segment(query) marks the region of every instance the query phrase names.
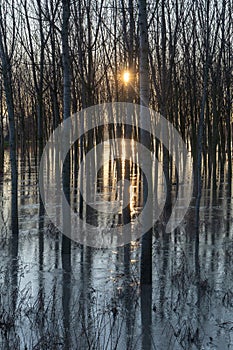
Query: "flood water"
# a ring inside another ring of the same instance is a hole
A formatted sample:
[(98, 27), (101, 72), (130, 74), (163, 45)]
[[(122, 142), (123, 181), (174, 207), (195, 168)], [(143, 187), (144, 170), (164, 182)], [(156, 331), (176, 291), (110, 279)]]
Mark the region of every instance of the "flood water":
[[(13, 248), (10, 229), (10, 176), (9, 155), (6, 150), (5, 161), (5, 172), (0, 181), (0, 232), (1, 236), (0, 247), (1, 254), (0, 265), (1, 276), (0, 293), (0, 349), (143, 349), (233, 349), (233, 259), (232, 198), (227, 195), (228, 184), (226, 176), (220, 177), (215, 197), (209, 188), (203, 189), (200, 217), (200, 246), (195, 245), (194, 214), (194, 206), (192, 202), (189, 210), (181, 225), (173, 233), (167, 234), (160, 223), (155, 225), (153, 236), (153, 274), (152, 301), (147, 296), (147, 292), (140, 292), (139, 276), (140, 240), (131, 243), (130, 265), (125, 263), (124, 254), (124, 247), (113, 249), (98, 249), (82, 246), (72, 241), (71, 263), (70, 270), (65, 269), (60, 250), (62, 238), (46, 216), (43, 232), (39, 232), (38, 216), (39, 208), (38, 199), (37, 172), (32, 160), (29, 168), (27, 160), (23, 162), (19, 160), (19, 235), (18, 256)], [(117, 164), (109, 163), (99, 172), (95, 190), (97, 200), (113, 201), (120, 191), (120, 184), (117, 178)], [(141, 210), (140, 187), (140, 171), (132, 168), (130, 177), (131, 185), (130, 215), (133, 221)], [(106, 218), (98, 217), (98, 223), (106, 224)]]

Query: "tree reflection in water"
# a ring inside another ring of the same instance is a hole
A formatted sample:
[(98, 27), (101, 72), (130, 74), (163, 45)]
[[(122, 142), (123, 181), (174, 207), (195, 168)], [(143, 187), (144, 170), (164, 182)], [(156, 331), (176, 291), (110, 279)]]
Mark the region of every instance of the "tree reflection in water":
[[(70, 255), (60, 255), (61, 236), (45, 216), (43, 239), (39, 239), (38, 209), (35, 168), (30, 163), (30, 172), (27, 162), (22, 169), (25, 175), (19, 178), (20, 208), (20, 230), (19, 239), (11, 242), (6, 237), (11, 237), (8, 225), (9, 195), (10, 188), (7, 168), (0, 185), (2, 206), (0, 218), (1, 228), (1, 296), (0, 303), (1, 317), (0, 321), (2, 349), (18, 349), (20, 343), (22, 348), (70, 349), (162, 349), (188, 349), (205, 347), (225, 348), (227, 344), (231, 345), (233, 296), (231, 290), (233, 256), (232, 251), (232, 206), (231, 199), (227, 197), (227, 188), (224, 176), (213, 203), (211, 193), (208, 189), (204, 192), (199, 231), (200, 240), (198, 246), (195, 240), (194, 209), (191, 207), (182, 225), (170, 234), (166, 234), (162, 223), (157, 223), (154, 229), (153, 248), (153, 281), (152, 288), (140, 288), (139, 279), (140, 241), (132, 242), (125, 248), (120, 246), (114, 250), (88, 248), (72, 242)], [(111, 201), (120, 195), (123, 203), (122, 180), (130, 179), (129, 197), (131, 202), (124, 213), (120, 207), (114, 223), (119, 224), (130, 218), (132, 226), (141, 208), (141, 172), (135, 164), (117, 159), (107, 163), (99, 170), (95, 188), (97, 198)], [(84, 208), (84, 214), (97, 225), (104, 225), (111, 217), (91, 215), (89, 209)]]

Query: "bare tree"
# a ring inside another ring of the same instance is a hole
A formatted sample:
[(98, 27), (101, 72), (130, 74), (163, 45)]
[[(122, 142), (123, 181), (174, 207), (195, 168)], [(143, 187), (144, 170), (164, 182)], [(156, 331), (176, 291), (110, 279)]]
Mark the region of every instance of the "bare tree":
[[(71, 106), (71, 92), (70, 69), (70, 60), (69, 37), (69, 30), (70, 8), (70, 0), (63, 0), (62, 3), (63, 12), (62, 23), (62, 51), (63, 73), (63, 121), (67, 120), (70, 116)], [(70, 205), (70, 151), (67, 152), (66, 158), (63, 165), (63, 190), (67, 201)], [(64, 261), (71, 258), (70, 257), (71, 242), (67, 235), (63, 234), (62, 241), (62, 250)], [(70, 215), (70, 211), (66, 211), (63, 207), (63, 233), (70, 227), (70, 222), (71, 218)]]
[[(141, 128), (140, 132), (141, 142), (146, 147), (151, 148), (150, 138), (144, 128), (146, 109), (143, 107), (148, 107), (149, 103), (149, 95), (150, 91), (149, 80), (149, 66), (148, 57), (149, 47), (148, 38), (147, 19), (147, 15), (146, 0), (139, 0), (139, 16), (140, 38), (140, 103), (142, 107), (141, 110), (140, 119)], [(141, 284), (152, 284), (152, 231), (151, 229), (142, 236), (141, 258)], [(148, 191), (149, 185), (150, 187), (152, 183), (152, 179), (146, 179), (144, 174), (143, 179), (143, 204), (145, 204), (147, 200), (149, 200), (150, 195)], [(147, 159), (147, 157), (143, 157), (143, 161), (145, 162), (145, 167), (151, 167), (151, 159)], [(142, 219), (146, 222), (151, 221), (151, 227), (152, 225), (152, 217), (147, 216)], [(148, 119), (148, 114), (146, 116)]]
[(4, 102), (3, 97), (3, 87), (1, 83), (0, 88), (0, 124), (0, 175), (3, 174), (4, 170), (4, 127), (3, 118), (4, 120), (3, 106)]
[[(11, 172), (12, 187), (11, 192), (11, 217), (12, 233), (18, 235), (18, 176), (17, 157), (16, 142), (15, 119), (13, 93), (12, 68), (12, 58), (14, 46), (15, 34), (15, 27), (13, 30), (13, 37), (11, 38), (12, 46), (11, 45), (12, 50), (10, 53), (8, 47), (7, 29), (5, 25), (6, 23), (6, 11), (5, 14), (1, 3), (0, 5), (0, 56), (2, 64), (2, 71), (8, 114), (9, 127), (10, 137), (10, 150)], [(13, 26), (15, 26), (15, 22), (14, 5), (12, 1), (12, 4), (7, 4), (12, 12), (12, 16)]]
[(203, 30), (204, 36), (203, 40), (204, 48), (204, 53), (203, 60), (204, 58), (203, 71), (203, 87), (201, 103), (199, 124), (198, 127), (197, 150), (197, 171), (196, 175), (197, 183), (197, 191), (195, 213), (195, 221), (197, 229), (197, 241), (199, 240), (198, 233), (200, 204), (202, 192), (202, 160), (203, 144), (204, 122), (205, 112), (207, 100), (208, 85), (210, 61), (211, 60), (210, 49), (210, 1), (208, 0), (206, 3), (205, 13), (203, 16), (203, 9), (201, 6), (199, 9), (199, 15), (202, 19), (205, 18), (205, 20), (201, 23), (203, 26)]

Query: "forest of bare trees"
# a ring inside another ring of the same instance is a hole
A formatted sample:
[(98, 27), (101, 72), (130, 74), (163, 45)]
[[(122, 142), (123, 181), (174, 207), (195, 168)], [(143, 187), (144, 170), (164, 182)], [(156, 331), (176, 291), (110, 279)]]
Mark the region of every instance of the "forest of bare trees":
[[(62, 1), (20, 1), (14, 0), (1, 2), (1, 57), (2, 61), (1, 114), (1, 141), (4, 137), (3, 131), (6, 127), (7, 107), (9, 111), (9, 131), (15, 123), (15, 137), (17, 145), (25, 158), (30, 150), (39, 158), (48, 136), (62, 119), (63, 111), (63, 98), (67, 91), (63, 87), (63, 78), (67, 73), (63, 68), (62, 50), (69, 50), (67, 57), (69, 63), (70, 95), (70, 112), (74, 113), (88, 106), (100, 103), (114, 101), (122, 101), (124, 98), (121, 71), (128, 68), (132, 76), (132, 88), (130, 92), (130, 101), (139, 103), (139, 36), (138, 5), (132, 1), (95, 2), (91, 1), (64, 2), (70, 7), (67, 46), (65, 46), (65, 31), (62, 25)], [(194, 1), (185, 1), (148, 2), (149, 69), (150, 87), (149, 106), (160, 112), (175, 125), (191, 148), (193, 158), (197, 163), (198, 146), (197, 146), (199, 122), (203, 119), (203, 171), (208, 173), (208, 179), (215, 189), (217, 173), (223, 169), (226, 159), (231, 159), (232, 65), (232, 1)], [(232, 162), (228, 162), (230, 175)], [(1, 167), (3, 162), (1, 152)]]
[[(44, 147), (53, 131), (72, 115), (88, 107), (109, 102), (129, 102), (148, 107), (160, 113), (177, 129), (191, 154), (193, 162), (194, 183), (193, 194), (195, 209), (196, 244), (199, 243), (200, 206), (203, 187), (212, 190), (214, 203), (220, 179), (225, 176), (228, 197), (232, 197), (232, 145), (233, 123), (232, 115), (233, 87), (233, 23), (232, 18), (233, 0), (147, 0), (15, 0), (0, 0), (0, 51), (1, 73), (0, 88), (0, 177), (5, 171), (5, 154), (10, 150), (11, 178), (11, 231), (17, 237), (19, 232), (18, 215), (18, 174), (24, 171), (19, 164), (26, 164), (29, 169), (35, 166), (38, 171)], [(67, 202), (71, 202), (70, 187), (77, 188), (78, 163), (83, 159), (85, 151), (92, 148), (94, 143), (102, 140), (101, 130), (97, 134), (93, 131), (84, 135), (72, 146), (63, 166), (63, 187)], [(172, 206), (175, 186), (177, 182), (172, 159), (167, 148), (158, 140), (154, 146), (156, 156), (162, 163), (167, 190), (165, 207), (162, 221), (168, 219)], [(152, 285), (152, 229), (141, 238), (141, 285)], [(69, 272), (71, 266), (71, 240), (63, 234), (61, 245), (63, 268)], [(147, 300), (152, 298), (151, 291), (146, 290), (146, 299), (142, 299), (142, 316), (151, 324), (150, 312), (147, 308)], [(144, 146), (152, 147), (151, 139), (141, 130), (139, 137)], [(38, 190), (39, 209), (38, 216), (43, 219), (45, 213), (41, 197)], [(125, 263), (130, 263), (130, 245), (124, 247)], [(64, 214), (64, 229), (70, 220), (69, 213)], [(127, 70), (129, 77), (129, 84), (124, 83), (123, 74)], [(81, 216), (83, 211), (83, 197), (79, 201)], [(43, 234), (40, 234), (40, 246), (43, 247)], [(147, 190), (144, 186), (142, 191), (145, 199)], [(141, 114), (143, 128), (143, 107)], [(39, 225), (43, 229), (44, 220)], [(144, 220), (153, 220), (149, 216)]]

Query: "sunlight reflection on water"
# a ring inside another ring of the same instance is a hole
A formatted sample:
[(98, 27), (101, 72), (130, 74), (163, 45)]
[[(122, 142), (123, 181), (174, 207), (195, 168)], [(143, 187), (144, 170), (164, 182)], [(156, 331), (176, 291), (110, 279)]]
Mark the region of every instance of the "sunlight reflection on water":
[[(212, 193), (208, 190), (203, 191), (201, 214), (200, 246), (199, 251), (201, 275), (197, 284), (195, 272), (195, 257), (193, 211), (192, 206), (181, 227), (171, 234), (165, 234), (158, 224), (154, 232), (153, 269), (152, 338), (157, 348), (176, 349), (187, 348), (188, 333), (193, 340), (193, 350), (197, 341), (206, 349), (225, 349), (227, 344), (232, 344), (232, 310), (233, 306), (232, 283), (233, 252), (232, 202), (226, 195), (227, 182), (218, 187), (216, 203), (211, 203)], [(99, 331), (99, 348), (105, 344), (110, 334), (112, 344), (118, 339), (119, 348), (123, 349), (126, 339), (130, 339), (131, 346), (141, 350), (141, 329), (139, 275), (140, 241), (131, 243), (131, 261), (129, 275), (125, 268), (123, 247), (115, 250), (81, 249), (77, 243), (72, 243), (72, 271), (70, 275), (70, 329), (72, 341), (77, 345), (77, 337), (82, 337), (78, 341), (81, 349), (86, 348), (88, 339), (82, 338), (84, 323), (90, 339), (95, 339)], [(35, 321), (45, 310), (49, 310), (49, 322), (57, 322), (57, 332), (62, 334), (62, 324), (64, 317), (61, 301), (64, 295), (64, 274), (60, 255), (61, 239), (46, 219), (45, 223), (43, 252), (40, 252), (38, 236), (38, 193), (36, 187), (36, 173), (32, 166), (30, 177), (27, 166), (22, 168), (19, 177), (19, 219), (20, 225), (17, 288), (18, 292), (17, 307), (22, 308), (20, 320), (15, 320), (22, 345), (28, 339), (37, 339), (38, 335), (36, 327), (32, 327), (30, 322)], [(110, 201), (120, 194), (120, 184), (117, 180), (117, 162), (107, 162), (100, 172), (95, 189), (96, 199)], [(11, 257), (8, 244), (3, 238), (0, 246), (2, 258), (0, 262), (2, 301), (6, 309), (11, 307), (11, 292), (14, 280), (11, 269)], [(10, 237), (9, 227), (10, 197), (9, 167), (6, 166), (6, 173), (0, 185), (1, 210), (0, 223), (2, 237), (5, 226)], [(130, 211), (133, 221), (141, 209), (140, 184), (140, 170), (133, 167), (130, 177)], [(98, 218), (103, 225), (107, 217)], [(41, 323), (42, 330), (48, 331), (47, 327)], [(6, 164), (10, 161), (6, 151)], [(100, 324), (105, 324), (105, 329), (101, 328)], [(121, 165), (124, 173), (124, 161)], [(110, 344), (106, 349), (113, 349)], [(122, 208), (120, 208), (118, 222)]]

